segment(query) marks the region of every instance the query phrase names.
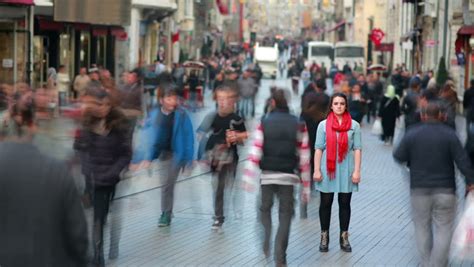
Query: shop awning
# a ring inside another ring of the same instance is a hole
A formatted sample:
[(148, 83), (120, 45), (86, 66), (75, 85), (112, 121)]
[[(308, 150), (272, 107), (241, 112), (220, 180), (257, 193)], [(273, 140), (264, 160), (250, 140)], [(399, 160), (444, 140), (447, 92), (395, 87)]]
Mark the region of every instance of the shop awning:
[(34, 5), (34, 1), (32, 0), (0, 0), (0, 4), (10, 4), (27, 5)]
[(92, 29), (92, 35), (95, 36), (106, 36), (108, 31), (108, 28), (106, 27), (97, 27), (97, 26)]
[(326, 32), (330, 32), (335, 30), (343, 26), (344, 24), (345, 26), (346, 21), (344, 20), (341, 21), (336, 24), (336, 25), (331, 28), (327, 29)]
[(52, 19), (48, 19), (47, 17), (43, 17), (37, 16), (39, 29), (43, 31), (62, 31), (64, 27), (64, 23), (60, 22), (53, 21)]
[(465, 25), (463, 26), (459, 29), (459, 30), (457, 34), (462, 35), (474, 35), (474, 25)]
[(121, 27), (111, 27), (110, 29), (111, 35), (115, 36), (117, 39), (123, 41), (128, 39), (128, 35), (126, 31)]
[(90, 24), (80, 23), (74, 23), (72, 24), (75, 30), (82, 31), (86, 31), (90, 30), (91, 25)]

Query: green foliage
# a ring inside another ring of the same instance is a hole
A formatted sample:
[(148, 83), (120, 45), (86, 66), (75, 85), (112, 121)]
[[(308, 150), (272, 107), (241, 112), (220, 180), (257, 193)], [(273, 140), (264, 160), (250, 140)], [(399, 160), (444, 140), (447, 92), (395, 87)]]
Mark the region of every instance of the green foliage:
[(443, 86), (447, 80), (448, 78), (448, 72), (446, 68), (445, 58), (441, 56), (436, 77), (436, 81), (438, 85), (439, 86)]

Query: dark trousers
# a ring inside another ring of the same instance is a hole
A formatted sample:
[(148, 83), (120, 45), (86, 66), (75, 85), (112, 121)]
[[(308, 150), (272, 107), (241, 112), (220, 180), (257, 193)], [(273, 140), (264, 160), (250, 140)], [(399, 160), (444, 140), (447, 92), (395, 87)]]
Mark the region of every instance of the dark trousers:
[[(94, 212), (93, 231), (94, 261), (100, 266), (102, 266), (104, 261), (103, 241), (104, 231), (104, 227), (105, 223), (109, 210), (110, 204), (113, 198), (115, 191), (115, 186), (95, 186), (93, 189), (92, 203)], [(118, 247), (118, 241), (117, 244)]]
[(376, 116), (376, 103), (377, 102), (374, 101), (370, 102), (367, 106), (368, 111), (366, 115), (367, 121), (367, 123), (370, 123), (370, 120), (373, 115), (374, 119)]
[(275, 241), (274, 251), (275, 261), (278, 263), (286, 263), (286, 252), (288, 244), (291, 222), (294, 212), (294, 185), (261, 185), (261, 205), (260, 209), (261, 213), (261, 221), (265, 231), (264, 250), (268, 248), (269, 241), (271, 234), (272, 223), (271, 218), (271, 209), (273, 204), (274, 194), (279, 198), (279, 226)]
[(230, 163), (222, 166), (221, 170), (217, 172), (216, 179), (217, 184), (215, 194), (215, 200), (214, 204), (215, 210), (215, 220), (218, 220), (223, 223), (225, 218), (224, 213), (224, 192), (227, 183), (231, 188), (235, 179), (235, 175), (236, 171), (237, 163)]
[[(338, 193), (339, 213), (340, 231), (348, 231), (350, 221), (351, 211), (351, 207), (350, 205), (352, 193)], [(319, 212), (321, 228), (322, 231), (328, 231), (330, 226), (331, 212), (334, 195), (334, 193), (325, 193), (321, 192), (321, 198)]]

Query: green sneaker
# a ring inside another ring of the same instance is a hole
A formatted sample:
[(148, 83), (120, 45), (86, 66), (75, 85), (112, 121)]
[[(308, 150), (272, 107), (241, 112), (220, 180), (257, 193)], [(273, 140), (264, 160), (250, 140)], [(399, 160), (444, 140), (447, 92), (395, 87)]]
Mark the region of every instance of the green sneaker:
[(162, 212), (161, 216), (159, 220), (158, 226), (161, 227), (166, 227), (170, 225), (171, 221), (171, 216), (170, 212)]

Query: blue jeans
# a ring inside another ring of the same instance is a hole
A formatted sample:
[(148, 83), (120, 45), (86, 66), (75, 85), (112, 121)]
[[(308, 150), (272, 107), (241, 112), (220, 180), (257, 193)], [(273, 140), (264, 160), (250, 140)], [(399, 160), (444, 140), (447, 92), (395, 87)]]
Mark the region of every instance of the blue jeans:
[(253, 118), (255, 115), (255, 97), (253, 96), (245, 98), (243, 97), (242, 97), (239, 102), (239, 114), (244, 118), (250, 114)]
[(58, 95), (59, 106), (62, 107), (67, 105), (68, 103), (68, 92), (59, 92)]

